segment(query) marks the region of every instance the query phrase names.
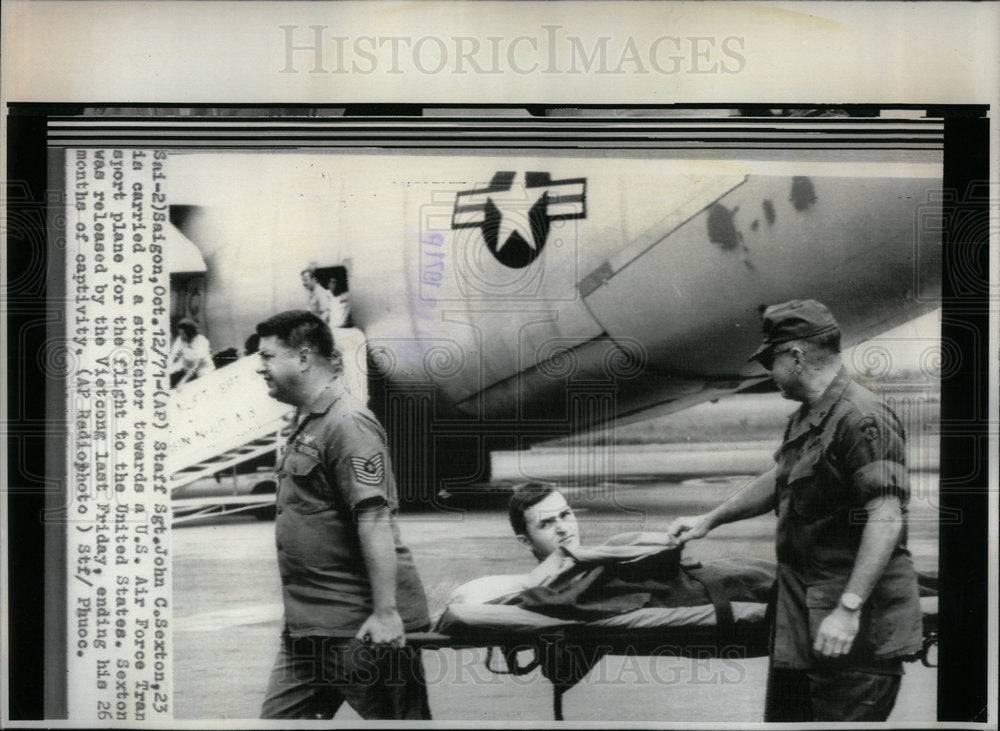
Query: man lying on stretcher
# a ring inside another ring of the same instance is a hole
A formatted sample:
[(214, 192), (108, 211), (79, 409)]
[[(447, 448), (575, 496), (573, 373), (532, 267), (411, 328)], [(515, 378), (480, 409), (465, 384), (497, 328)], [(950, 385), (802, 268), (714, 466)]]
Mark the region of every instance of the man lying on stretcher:
[[(523, 574), (483, 576), (455, 589), (437, 625), (437, 631), (460, 637), (485, 630), (504, 634), (548, 630), (568, 620), (602, 632), (639, 631), (656, 630), (660, 651), (674, 643), (680, 652), (690, 645), (702, 652), (714, 643), (730, 652), (742, 647), (746, 657), (766, 654), (769, 622), (767, 610), (776, 572), (772, 561), (744, 556), (700, 562), (680, 558), (681, 548), (668, 532), (624, 532), (595, 547), (581, 547), (576, 517), (563, 496), (551, 485), (531, 483), (516, 488), (508, 509), (515, 536), (540, 561), (532, 571)], [(936, 607), (926, 607), (925, 611), (925, 650), (936, 638)], [(704, 634), (703, 628), (712, 628), (715, 634)]]
[[(509, 504), (509, 519), (517, 540), (530, 550), (539, 563), (532, 571), (522, 574), (484, 576), (460, 586), (451, 596), (448, 603), (480, 604), (497, 600), (543, 584), (563, 571), (574, 560), (565, 552), (556, 549), (562, 548), (572, 551), (580, 546), (579, 529), (574, 512), (560, 492), (551, 485), (540, 483), (527, 483), (516, 488)], [(669, 546), (676, 545), (676, 541), (667, 533), (644, 532), (623, 534), (610, 539), (603, 545), (610, 546), (626, 543)]]

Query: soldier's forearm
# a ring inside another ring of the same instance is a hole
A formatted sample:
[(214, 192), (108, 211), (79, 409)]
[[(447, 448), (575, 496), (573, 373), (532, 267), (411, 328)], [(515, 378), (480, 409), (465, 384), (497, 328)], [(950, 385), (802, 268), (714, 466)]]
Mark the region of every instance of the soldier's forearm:
[(709, 513), (707, 517), (712, 528), (731, 522), (758, 516), (773, 509), (775, 505), (775, 478), (776, 468), (772, 468), (746, 485), (739, 491)]
[(845, 592), (855, 594), (863, 600), (867, 599), (886, 566), (898, 541), (902, 525), (902, 512), (899, 498), (892, 496), (875, 498), (865, 505), (867, 520), (852, 572), (845, 588)]
[(365, 510), (358, 514), (358, 534), (361, 551), (370, 582), (375, 613), (396, 611), (396, 559), (395, 546), (390, 521), (390, 513), (387, 506), (375, 509)]

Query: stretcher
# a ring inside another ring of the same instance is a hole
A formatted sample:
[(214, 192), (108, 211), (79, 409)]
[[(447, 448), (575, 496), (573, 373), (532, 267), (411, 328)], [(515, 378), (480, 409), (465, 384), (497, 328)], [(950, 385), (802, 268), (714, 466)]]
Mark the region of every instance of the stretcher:
[[(489, 648), (485, 663), (490, 672), (522, 675), (537, 669), (552, 683), (554, 719), (563, 719), (563, 697), (606, 655), (678, 656), (699, 659), (745, 659), (769, 655), (775, 571), (772, 562), (747, 557), (701, 562), (681, 558), (682, 546), (661, 542), (652, 533), (621, 534), (602, 546), (559, 550), (575, 559), (539, 586), (487, 602), (449, 603), (431, 633), (414, 635), (410, 641), (417, 647)], [(911, 659), (930, 666), (929, 653), (937, 641), (937, 577), (920, 576), (925, 640), (920, 652)], [(523, 666), (517, 661), (521, 652), (530, 650), (534, 659)], [(494, 658), (500, 654), (507, 668), (497, 667)]]
[[(452, 605), (444, 613), (433, 632), (407, 633), (407, 642), (414, 647), (426, 650), (488, 648), (485, 665), (492, 673), (524, 675), (538, 668), (552, 685), (553, 715), (555, 720), (563, 720), (563, 697), (606, 655), (741, 659), (767, 656), (770, 624), (766, 603), (730, 602), (728, 607), (720, 607), (719, 603), (693, 607), (640, 609), (619, 616), (584, 622), (548, 617), (513, 606), (497, 605)], [(924, 643), (921, 651), (907, 660), (920, 661), (928, 667), (934, 667), (932, 652), (937, 643), (937, 596), (925, 596), (920, 599), (924, 617)], [(533, 652), (534, 659), (523, 666), (519, 664), (518, 655), (526, 650)]]

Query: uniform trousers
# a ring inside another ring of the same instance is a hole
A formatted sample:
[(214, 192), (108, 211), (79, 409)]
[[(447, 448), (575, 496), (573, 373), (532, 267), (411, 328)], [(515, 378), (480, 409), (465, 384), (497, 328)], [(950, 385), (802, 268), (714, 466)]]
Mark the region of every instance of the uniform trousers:
[(261, 709), (261, 718), (302, 719), (331, 719), (345, 700), (365, 720), (427, 720), (431, 718), (420, 651), (410, 647), (398, 648), (370, 645), (356, 639), (316, 636), (291, 637), (284, 632)]

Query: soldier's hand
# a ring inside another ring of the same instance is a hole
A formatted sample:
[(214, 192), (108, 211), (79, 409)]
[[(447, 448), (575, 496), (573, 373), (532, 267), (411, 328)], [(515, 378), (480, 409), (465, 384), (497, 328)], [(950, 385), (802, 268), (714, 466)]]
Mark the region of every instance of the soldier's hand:
[(838, 605), (821, 623), (813, 647), (813, 651), (822, 657), (835, 658), (849, 653), (859, 629), (861, 611), (850, 611)]
[(693, 516), (684, 516), (674, 519), (667, 528), (667, 533), (676, 538), (679, 544), (683, 544), (690, 540), (702, 538), (708, 533), (711, 528), (710, 522), (707, 514)]
[(389, 645), (402, 648), (405, 644), (405, 634), (402, 619), (396, 610), (381, 612), (376, 612), (368, 617), (356, 634), (356, 638), (368, 643), (379, 645)]

